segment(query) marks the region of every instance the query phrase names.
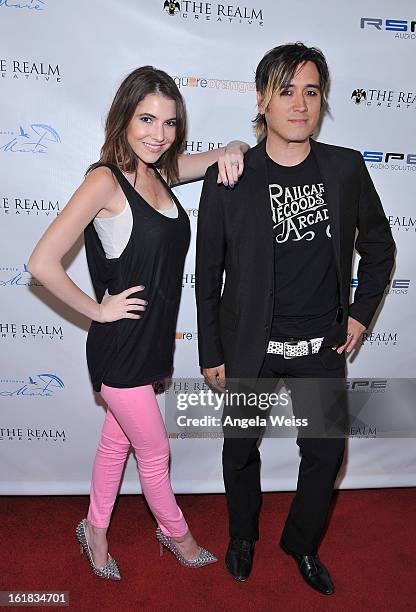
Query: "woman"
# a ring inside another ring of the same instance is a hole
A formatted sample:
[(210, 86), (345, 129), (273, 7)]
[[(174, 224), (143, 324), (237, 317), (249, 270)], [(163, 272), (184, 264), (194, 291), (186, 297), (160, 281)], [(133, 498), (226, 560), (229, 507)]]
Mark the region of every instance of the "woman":
[[(218, 160), (219, 167), (218, 181), (233, 187), (243, 169), (243, 154), (248, 147), (245, 143), (231, 142), (226, 148), (194, 155), (179, 155), (184, 145), (186, 129), (186, 114), (183, 99), (172, 78), (162, 71), (146, 66), (134, 71), (124, 80), (115, 96), (106, 121), (105, 140), (99, 161), (88, 169), (86, 177), (57, 219), (49, 227), (34, 250), (28, 264), (28, 270), (54, 294), (74, 309), (92, 319), (87, 341), (87, 362), (94, 390), (101, 393), (108, 407), (93, 470), (88, 516), (77, 525), (76, 534), (96, 576), (119, 580), (120, 574), (116, 563), (108, 553), (106, 533), (130, 444), (134, 447), (143, 492), (158, 524), (156, 535), (161, 545), (169, 548), (184, 566), (195, 567), (218, 561), (213, 555), (197, 545), (175, 500), (169, 480), (169, 445), (152, 384), (171, 374), (176, 320), (178, 311), (184, 262), (190, 239), (189, 218), (168, 185), (202, 178), (208, 166)], [(74, 244), (83, 230), (88, 264), (97, 301), (89, 297), (68, 277), (61, 264), (62, 258)]]

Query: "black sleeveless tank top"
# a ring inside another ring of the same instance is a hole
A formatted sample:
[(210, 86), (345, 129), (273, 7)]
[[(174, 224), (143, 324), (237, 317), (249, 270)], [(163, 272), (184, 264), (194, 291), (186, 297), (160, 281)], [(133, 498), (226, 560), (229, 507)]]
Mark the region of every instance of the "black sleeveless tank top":
[(190, 240), (190, 226), (188, 216), (167, 184), (157, 171), (158, 176), (177, 205), (178, 217), (173, 219), (162, 215), (143, 199), (115, 165), (103, 163), (116, 177), (132, 210), (133, 224), (130, 239), (119, 258), (107, 259), (100, 240), (92, 222), (85, 228), (84, 235), (88, 266), (97, 300), (101, 302), (106, 289), (111, 294), (116, 294), (132, 286), (144, 285), (145, 289), (129, 296), (147, 300), (148, 304), (145, 311), (137, 311), (141, 319), (123, 319), (108, 323), (92, 322), (88, 334), (86, 349), (88, 367), (94, 391), (100, 391), (102, 383), (112, 387), (123, 388), (145, 385), (171, 375), (173, 366), (173, 358), (176, 324), (181, 292), (184, 263)]

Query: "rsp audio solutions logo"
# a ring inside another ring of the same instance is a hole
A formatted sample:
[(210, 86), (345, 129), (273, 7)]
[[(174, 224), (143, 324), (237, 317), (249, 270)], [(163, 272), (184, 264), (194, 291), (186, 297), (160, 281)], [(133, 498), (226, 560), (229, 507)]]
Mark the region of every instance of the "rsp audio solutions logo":
[(388, 32), (393, 33), (395, 38), (408, 39), (416, 39), (416, 19), (403, 20), (401, 19), (389, 19), (379, 18), (361, 17), (360, 22), (360, 28), (364, 30), (370, 30), (374, 32)]
[[(406, 295), (409, 293), (411, 281), (410, 279), (392, 278), (388, 283), (386, 288), (384, 292), (385, 295)], [(351, 280), (351, 288), (356, 289), (358, 286), (358, 278), (354, 276)]]
[(370, 168), (380, 170), (403, 171), (407, 172), (412, 171), (416, 171), (416, 153), (394, 152), (375, 151), (371, 150), (365, 150), (362, 154), (365, 162), (367, 163)]
[(376, 393), (385, 393), (388, 385), (387, 379), (346, 379), (346, 387), (347, 391), (355, 392)]
[(264, 23), (263, 8), (242, 6), (233, 4), (226, 4), (211, 2), (203, 2), (190, 0), (174, 1), (165, 0), (162, 7), (163, 11), (170, 17), (177, 17), (198, 22), (204, 21), (205, 22), (239, 24), (256, 25), (262, 27)]
[[(46, 124), (40, 123), (34, 123), (26, 127), (20, 125), (18, 130), (12, 132), (0, 129), (0, 152), (13, 153), (22, 153), (43, 154), (47, 153), (52, 145), (61, 143), (61, 139), (57, 131), (52, 127)], [(11, 139), (8, 138), (12, 135)]]

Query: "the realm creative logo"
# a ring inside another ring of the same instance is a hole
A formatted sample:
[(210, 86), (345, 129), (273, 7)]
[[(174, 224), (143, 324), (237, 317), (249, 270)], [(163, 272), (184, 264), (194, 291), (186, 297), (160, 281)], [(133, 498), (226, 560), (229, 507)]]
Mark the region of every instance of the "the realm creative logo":
[(185, 146), (184, 153), (190, 153), (188, 154), (194, 153), (214, 150), (225, 146), (225, 144), (221, 142), (217, 142), (194, 140), (185, 140)]
[(8, 427), (0, 426), (0, 441), (26, 441), (41, 440), (45, 442), (66, 442), (66, 434), (65, 429), (47, 429), (43, 427)]
[(362, 337), (362, 344), (368, 345), (372, 347), (388, 347), (397, 346), (398, 342), (398, 333), (390, 331), (381, 331), (375, 330), (373, 331), (363, 332)]
[(46, 0), (0, 0), (0, 7), (15, 9), (27, 9), (31, 11), (36, 12), (44, 10), (46, 4)]
[(376, 32), (389, 32), (393, 33), (395, 38), (406, 39), (416, 39), (416, 20), (414, 19), (405, 20), (399, 19), (390, 19), (378, 18), (362, 17), (360, 20), (360, 29), (367, 29)]
[(40, 282), (31, 275), (27, 268), (26, 263), (21, 266), (7, 265), (0, 266), (0, 287), (40, 287), (44, 286)]
[(221, 79), (204, 77), (190, 76), (177, 76), (176, 74), (173, 78), (178, 88), (188, 87), (206, 89), (204, 88), (221, 90), (221, 92), (230, 92), (245, 93), (255, 91), (255, 82), (251, 81), (239, 81), (227, 79)]
[(0, 195), (0, 214), (2, 213), (8, 215), (12, 214), (16, 215), (31, 216), (38, 216), (42, 215), (47, 216), (58, 216), (60, 209), (59, 201), (55, 200), (51, 200), (44, 198), (35, 198), (35, 199), (23, 197), (9, 197)]
[(18, 130), (14, 131), (0, 129), (0, 151), (11, 153), (46, 153), (50, 147), (52, 143), (61, 143), (61, 139), (57, 131), (51, 126), (41, 123), (33, 123), (27, 128), (20, 125)]
[(182, 287), (185, 288), (195, 289), (195, 273), (184, 273), (184, 274), (182, 278)]
[(48, 324), (28, 323), (0, 322), (0, 342), (2, 339), (21, 340), (63, 340), (63, 333), (62, 326), (57, 326)]
[(365, 101), (366, 97), (366, 91), (363, 89), (356, 89), (352, 92), (351, 96), (351, 100), (352, 98), (356, 104), (360, 104), (361, 102)]
[(358, 88), (353, 90), (350, 98), (356, 106), (360, 106), (362, 108), (382, 108), (384, 109), (389, 108), (393, 110), (416, 110), (416, 92), (412, 91), (406, 91), (402, 90), (398, 91), (387, 89), (378, 89), (372, 88), (366, 89), (362, 88)]
[(164, 1), (164, 10), (168, 12), (169, 16), (173, 16), (178, 12), (180, 12), (180, 6), (179, 2), (175, 1), (176, 2), (171, 2), (168, 0)]
[(15, 80), (34, 80), (46, 82), (52, 82), (61, 83), (62, 75), (58, 64), (53, 64), (45, 62), (20, 60), (12, 59), (14, 60), (0, 59), (0, 78), (9, 78)]
[(263, 26), (263, 9), (249, 7), (237, 5), (187, 0), (180, 1), (182, 2), (163, 0), (163, 9), (168, 16), (173, 17), (177, 16), (188, 20), (233, 23)]
[(208, 391), (209, 387), (205, 380), (206, 379), (172, 379), (171, 385), (165, 390), (165, 394), (175, 393), (175, 395), (179, 393), (192, 393), (200, 391)]
[(390, 226), (393, 231), (410, 232), (416, 232), (416, 216), (403, 216), (389, 215), (388, 218)]
[[(410, 279), (392, 278), (388, 283), (386, 288), (383, 293), (386, 295), (407, 295), (409, 292), (411, 281)], [(351, 278), (351, 287), (355, 290), (358, 286), (358, 277)]]
[(387, 152), (371, 150), (365, 150), (362, 154), (365, 162), (367, 163), (369, 167), (376, 170), (401, 171), (416, 171), (416, 153), (392, 152)]
[(362, 424), (352, 426), (347, 429), (346, 434), (349, 438), (377, 438), (377, 428), (374, 426)]
[(0, 379), (0, 396), (5, 397), (49, 397), (54, 396), (57, 390), (65, 387), (63, 380), (55, 374), (49, 373), (41, 373), (28, 376), (26, 380), (10, 379)]

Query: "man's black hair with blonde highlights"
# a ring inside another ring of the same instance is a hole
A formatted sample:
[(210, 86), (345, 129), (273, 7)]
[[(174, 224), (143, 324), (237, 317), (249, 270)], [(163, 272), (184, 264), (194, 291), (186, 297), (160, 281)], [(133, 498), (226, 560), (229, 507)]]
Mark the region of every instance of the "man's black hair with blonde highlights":
[[(256, 90), (260, 94), (264, 108), (267, 107), (275, 91), (283, 89), (289, 85), (298, 67), (304, 63), (309, 61), (315, 64), (319, 74), (322, 105), (322, 110), (326, 109), (328, 103), (329, 75), (327, 63), (322, 51), (314, 47), (308, 47), (300, 42), (296, 42), (275, 47), (266, 53), (257, 67), (255, 76)], [(253, 122), (258, 140), (262, 140), (267, 134), (267, 126), (264, 115), (259, 112)]]

